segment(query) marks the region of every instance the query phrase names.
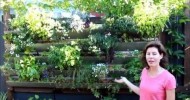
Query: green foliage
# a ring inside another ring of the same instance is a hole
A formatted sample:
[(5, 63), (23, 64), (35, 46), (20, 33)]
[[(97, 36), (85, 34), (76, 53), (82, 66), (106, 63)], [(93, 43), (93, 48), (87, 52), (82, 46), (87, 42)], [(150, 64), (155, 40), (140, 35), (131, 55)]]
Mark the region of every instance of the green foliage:
[(109, 72), (108, 67), (106, 64), (102, 63), (99, 63), (95, 65), (92, 65), (92, 71), (93, 69), (92, 74), (94, 77), (102, 78), (106, 78), (106, 76), (107, 76)]
[(127, 32), (136, 33), (137, 31), (137, 27), (135, 23), (133, 18), (129, 16), (123, 16), (125, 17), (121, 17), (115, 20), (114, 24), (113, 22), (114, 29), (116, 29), (118, 31), (123, 32)]
[(50, 51), (49, 51), (47, 56), (48, 56), (49, 61), (50, 59), (50, 63), (54, 65), (56, 69), (57, 68), (60, 69), (60, 70), (72, 68), (76, 68), (80, 66), (81, 64), (80, 52), (80, 48), (73, 42), (72, 41), (71, 45), (66, 45), (62, 47), (59, 47), (51, 46)]
[(181, 76), (181, 75), (185, 74), (184, 71), (184, 69), (182, 65), (178, 64), (169, 64), (167, 67), (167, 69), (173, 73), (177, 76)]
[(111, 34), (113, 34), (117, 36), (117, 38), (121, 38), (122, 40), (127, 41), (138, 37), (134, 37), (137, 35), (138, 31), (136, 24), (134, 21), (134, 20), (131, 16), (127, 16), (127, 15), (122, 17), (116, 18), (107, 18), (105, 24), (104, 22), (103, 27), (107, 30), (111, 32)]
[(117, 41), (118, 41), (117, 37), (113, 35), (109, 32), (108, 33), (104, 32), (106, 33), (96, 32), (97, 31), (93, 32), (92, 32), (90, 36), (89, 34), (89, 37), (92, 44), (93, 42), (93, 46), (94, 45), (98, 48), (100, 48), (101, 52), (102, 50), (105, 56), (105, 60), (109, 63), (113, 60), (112, 57), (113, 59), (114, 50), (113, 52), (114, 49), (117, 45)]
[(134, 57), (136, 58), (133, 58), (128, 62), (124, 65), (124, 67), (126, 70), (127, 77), (128, 77), (130, 81), (135, 82), (139, 82), (140, 80), (140, 76), (142, 75), (140, 75), (143, 68), (143, 66), (139, 58), (138, 57)]
[(175, 13), (180, 12), (183, 7), (184, 9), (185, 0), (170, 0), (166, 1), (162, 0), (148, 0), (146, 1), (140, 0), (136, 6), (135, 4), (134, 11), (134, 16), (133, 14), (136, 23), (137, 23), (138, 28), (140, 33), (145, 36), (152, 37), (159, 35), (159, 33), (163, 31), (166, 25), (166, 23), (169, 19), (171, 15)]
[(181, 92), (177, 93), (177, 100), (190, 100), (190, 95), (187, 93), (179, 93)]
[(92, 41), (92, 43), (102, 50), (106, 50), (107, 53), (108, 51), (111, 47), (115, 47), (117, 42), (117, 40), (116, 36), (115, 36), (110, 33), (107, 33), (103, 34), (105, 33), (93, 32), (95, 33), (92, 32), (90, 36), (89, 34), (90, 41)]
[[(115, 83), (109, 84), (105, 84), (107, 83), (112, 82), (105, 79), (107, 78), (103, 78), (99, 77), (100, 75), (95, 76), (94, 71), (95, 69), (91, 67), (93, 66), (102, 67), (109, 67), (101, 63), (100, 62), (98, 66), (98, 64), (96, 65), (85, 65), (80, 67), (80, 70), (77, 71), (77, 74), (75, 80), (76, 78), (75, 85), (76, 86), (82, 86), (80, 85), (85, 86), (83, 85), (87, 86), (87, 88), (91, 90), (91, 91), (94, 95), (94, 96), (98, 98), (103, 99), (104, 96), (102, 95), (100, 91), (102, 88), (107, 89), (108, 89), (108, 94), (113, 95), (116, 93), (118, 93), (119, 89), (120, 89), (120, 85), (116, 83), (114, 84)], [(108, 68), (105, 68), (106, 70), (102, 69), (105, 71), (107, 71), (107, 69)], [(106, 81), (106, 83), (104, 84), (101, 83), (105, 83), (104, 82)], [(101, 72), (97, 72), (99, 73), (101, 74)]]
[(39, 2), (38, 0), (32, 0), (32, 2), (27, 0), (1, 0), (0, 10), (1, 9), (6, 9), (8, 7), (15, 9), (16, 14), (20, 15), (24, 15), (27, 11), (27, 8), (32, 7), (30, 6), (35, 5), (41, 7), (45, 9), (51, 10), (55, 8), (59, 8), (66, 9), (70, 6), (69, 0), (59, 1), (61, 0), (56, 1), (58, 0), (43, 0), (43, 2)]
[(139, 0), (142, 2), (139, 2), (136, 6), (135, 4), (134, 13), (134, 17), (135, 21), (137, 24), (139, 31), (142, 35), (152, 37), (156, 36), (164, 29), (166, 22), (169, 18), (170, 14), (168, 10), (167, 11), (167, 7), (163, 6), (162, 1), (161, 3), (156, 5), (152, 0), (145, 1)]
[[(183, 57), (184, 59), (184, 52), (182, 50), (178, 50), (178, 48), (183, 47), (185, 44), (184, 38), (185, 38), (183, 34), (182, 33), (178, 31), (178, 29), (180, 26), (180, 20), (179, 20), (176, 18), (181, 16), (172, 16), (168, 22), (168, 24), (166, 30), (166, 31), (168, 35), (173, 40), (168, 41), (166, 45), (166, 50), (167, 48), (168, 55), (170, 59), (170, 62), (168, 67), (166, 68), (173, 73), (178, 76), (180, 76), (184, 74), (183, 67), (183, 65), (177, 64), (176, 65), (175, 61), (171, 60), (174, 58), (178, 60), (182, 59)], [(174, 46), (178, 47), (174, 49)]]
[(130, 1), (126, 0), (90, 0), (92, 1), (86, 0), (73, 0), (73, 4), (74, 8), (76, 8), (82, 11), (85, 11), (89, 13), (90, 12), (97, 12), (102, 13), (106, 15), (106, 17), (119, 17), (123, 16), (127, 14), (131, 15), (133, 12), (133, 7), (136, 3), (139, 0), (128, 0)]
[(105, 97), (102, 99), (100, 100), (118, 100), (112, 97), (108, 97), (110, 96), (106, 97)]
[(1, 0), (0, 3), (0, 10), (3, 10), (3, 12), (9, 12), (10, 11), (10, 7), (11, 3), (12, 0)]
[(7, 93), (1, 92), (0, 93), (0, 100), (7, 100)]
[(179, 12), (180, 10), (184, 8), (185, 0), (167, 0), (169, 1), (161, 0), (146, 0), (148, 1), (140, 0), (115, 0), (117, 1), (111, 0), (100, 0), (102, 1), (94, 0), (89, 1), (87, 0), (75, 0), (73, 4), (75, 8), (77, 8), (81, 10), (81, 11), (85, 11), (88, 13), (93, 11), (105, 14), (105, 17), (110, 18), (117, 18), (122, 17), (126, 15), (132, 16), (138, 28), (138, 32), (142, 35), (140, 36), (149, 37), (154, 37), (159, 35), (159, 33), (163, 31), (167, 21), (168, 21), (171, 14)]
[(87, 54), (94, 55), (99, 55), (101, 53), (100, 48), (93, 44), (93, 42), (88, 38), (89, 39), (79, 40), (77, 41), (79, 45), (78, 45), (80, 49), (81, 47), (81, 53), (85, 53), (82, 55), (89, 55)]
[(52, 100), (54, 99), (50, 99), (42, 98), (38, 95), (35, 94), (33, 97), (28, 98), (28, 100)]
[(32, 56), (24, 56), (23, 58), (19, 58), (15, 59), (15, 66), (16, 72), (19, 77), (20, 80), (29, 81), (33, 81), (38, 80), (40, 79), (40, 75), (43, 68), (43, 67), (38, 65), (35, 58)]
[[(109, 83), (109, 80), (101, 80), (101, 76), (105, 77), (108, 76), (112, 78), (116, 77), (108, 74), (109, 70), (107, 65), (91, 65), (87, 66), (81, 64), (81, 47), (85, 53), (88, 51), (101, 55), (100, 50), (104, 51), (106, 55), (110, 55), (111, 48), (114, 55), (113, 47), (114, 48), (117, 46), (118, 38), (127, 41), (134, 38), (135, 34), (140, 36), (136, 38), (149, 37), (154, 37), (158, 35), (163, 30), (165, 26), (168, 28), (167, 31), (172, 37), (174, 41), (170, 44), (168, 44), (169, 48), (168, 50), (169, 54), (178, 59), (183, 58), (183, 52), (179, 50), (177, 51), (173, 51), (172, 46), (177, 43), (179, 45), (183, 46), (184, 44), (183, 40), (184, 37), (174, 30), (170, 30), (171, 27), (166, 26), (166, 23), (169, 19), (172, 13), (177, 13), (178, 9), (182, 9), (183, 4), (184, 0), (165, 0), (150, 0), (146, 1), (142, 0), (74, 0), (69, 4), (70, 0), (66, 0), (62, 1), (58, 0), (46, 0), (42, 2), (35, 1), (30, 3), (23, 0), (10, 0), (11, 2), (7, 3), (10, 7), (14, 8), (17, 14), (16, 18), (11, 21), (11, 29), (16, 30), (16, 34), (7, 34), (3, 37), (14, 45), (13, 50), (14, 58), (19, 56), (15, 56), (23, 52), (28, 55), (15, 60), (15, 68), (18, 75), (20, 79), (26, 81), (30, 81), (39, 80), (41, 74), (44, 69), (41, 65), (37, 63), (36, 59), (32, 56), (27, 56), (34, 50), (30, 47), (36, 42), (39, 42), (39, 40), (45, 41), (56, 40), (62, 40), (68, 36), (67, 31), (68, 26), (73, 24), (55, 20), (50, 14), (46, 12), (56, 7), (61, 8), (74, 7), (81, 11), (85, 11), (86, 13), (95, 12), (103, 13), (106, 20), (102, 27), (95, 30), (91, 29), (90, 34), (87, 40), (78, 44), (71, 42), (71, 44), (66, 44), (62, 47), (52, 46), (47, 53), (49, 64), (51, 64), (64, 73), (64, 69), (72, 69), (73, 79), (71, 83), (70, 79), (71, 75), (70, 76), (62, 75), (53, 76), (54, 80), (52, 81), (58, 84), (56, 85), (61, 85), (69, 81), (68, 86), (72, 85), (72, 89), (74, 87), (87, 86), (87, 88), (91, 90), (95, 97), (97, 97), (103, 100), (115, 100), (113, 94), (117, 93), (120, 89), (120, 85), (116, 84), (98, 84), (104, 82)], [(134, 57), (124, 65), (126, 73), (124, 73), (130, 80), (136, 83), (140, 81), (140, 73), (143, 67), (138, 57), (138, 53), (134, 52), (129, 54)], [(178, 65), (169, 65), (169, 70), (180, 75), (183, 73), (182, 66)], [(104, 97), (99, 90), (103, 88), (108, 89), (110, 97)], [(29, 98), (29, 100), (37, 100), (41, 99), (37, 94), (33, 97)], [(117, 70), (122, 73), (121, 69), (122, 69), (123, 65), (120, 67), (116, 66), (112, 69)], [(73, 26), (69, 28), (75, 28), (74, 26), (79, 24), (75, 22)], [(183, 22), (188, 21), (185, 19), (180, 21)], [(117, 56), (123, 56), (123, 52), (119, 55)], [(63, 35), (56, 35), (57, 32)], [(77, 27), (75, 30), (78, 31)], [(77, 18), (73, 20), (78, 20)], [(81, 28), (82, 26), (78, 27)]]
[(13, 33), (9, 33), (4, 35), (6, 37), (10, 36), (11, 41), (10, 41), (12, 45), (11, 44), (12, 48), (11, 46), (12, 50), (11, 48), (12, 54), (13, 55), (21, 53), (19, 52), (24, 52), (24, 54), (28, 54), (34, 49), (30, 46), (33, 45), (32, 39), (27, 32), (25, 33), (24, 31), (28, 30), (23, 28), (23, 32), (19, 32), (18, 34)]
[(99, 98), (101, 95), (99, 91), (99, 89), (102, 87), (97, 84), (99, 81), (98, 77), (96, 77), (93, 75), (92, 74), (93, 71), (91, 65), (85, 65), (87, 66), (83, 66), (77, 73), (76, 81), (76, 85), (79, 85), (80, 86), (82, 82), (83, 86), (85, 82), (85, 86), (86, 85), (88, 89), (90, 89), (92, 93), (93, 93), (95, 97)]
[[(66, 31), (64, 27), (62, 27), (60, 23), (57, 21), (53, 19), (51, 14), (46, 12), (45, 9), (40, 8), (40, 7), (33, 6), (31, 7), (30, 7), (25, 15), (20, 16), (13, 19), (11, 23), (13, 28), (18, 30), (26, 34), (26, 33), (34, 40), (39, 40), (44, 39), (42, 40), (47, 40), (51, 39), (51, 38), (55, 33), (56, 32), (63, 32), (64, 37), (66, 35), (67, 35), (65, 31)], [(27, 27), (27, 31), (26, 29)]]
[(13, 35), (11, 34), (5, 34), (3, 35), (3, 39), (4, 39), (6, 43), (12, 43), (13, 37)]

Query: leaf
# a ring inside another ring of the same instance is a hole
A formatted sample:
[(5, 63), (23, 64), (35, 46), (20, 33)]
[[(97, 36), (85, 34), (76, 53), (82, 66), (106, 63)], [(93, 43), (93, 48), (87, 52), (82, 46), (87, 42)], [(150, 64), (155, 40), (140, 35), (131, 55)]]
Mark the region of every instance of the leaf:
[(27, 100), (33, 100), (34, 98), (35, 97), (31, 97)]
[(39, 99), (39, 95), (35, 95), (35, 99)]

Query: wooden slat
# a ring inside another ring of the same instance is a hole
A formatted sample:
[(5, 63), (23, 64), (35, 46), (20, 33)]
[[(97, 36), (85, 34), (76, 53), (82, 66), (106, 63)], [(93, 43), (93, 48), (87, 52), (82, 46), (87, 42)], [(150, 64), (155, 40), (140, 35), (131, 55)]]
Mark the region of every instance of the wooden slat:
[[(117, 43), (116, 49), (115, 47), (114, 50), (116, 51), (128, 51), (139, 50), (143, 50), (144, 46), (148, 43), (145, 41), (141, 42), (121, 42)], [(51, 45), (52, 46), (63, 46), (65, 44), (69, 43), (70, 41), (74, 41), (74, 39), (66, 39), (68, 40), (64, 40), (60, 42), (50, 43), (35, 43), (35, 44), (31, 46), (34, 50), (35, 51), (41, 52), (46, 51), (48, 51)], [(6, 51), (4, 52), (10, 52), (11, 45), (9, 44), (5, 44), (5, 49)], [(76, 42), (76, 39), (75, 40)]]
[(131, 59), (135, 57), (117, 57), (115, 58), (114, 59), (112, 63), (115, 64), (125, 64)]
[(190, 93), (190, 84), (188, 82), (187, 84), (183, 86), (179, 86), (176, 88), (176, 92), (179, 93)]
[[(184, 27), (185, 29), (184, 28), (185, 37), (186, 47), (185, 45), (185, 50), (184, 65), (185, 73), (184, 80), (184, 84), (188, 84), (186, 83), (190, 82), (190, 22), (187, 22)], [(187, 8), (185, 11), (185, 15), (189, 18), (190, 18), (189, 15), (190, 17), (190, 10)], [(188, 0), (188, 3), (186, 4), (190, 5), (190, 0)]]
[(126, 42), (128, 43), (124, 42), (120, 42), (118, 43), (116, 48), (113, 50), (120, 51), (126, 51), (130, 50), (128, 51), (137, 50), (143, 50), (144, 46), (148, 43), (145, 41), (141, 42)]
[(8, 86), (21, 87), (50, 87), (48, 88), (52, 87), (51, 88), (55, 87), (55, 84), (51, 82), (22, 82), (10, 81), (6, 81), (6, 82)]
[[(106, 61), (106, 60), (105, 56), (99, 56), (101, 57), (95, 56), (82, 56), (81, 59), (83, 64), (88, 64), (92, 63), (90, 64), (101, 63), (105, 63)], [(130, 60), (131, 59), (135, 57), (132, 56), (129, 56), (125, 57), (114, 57), (114, 58), (111, 63), (112, 64), (123, 64), (128, 63), (126, 62)], [(40, 62), (47, 62), (45, 63), (49, 64), (49, 61), (47, 56), (35, 56), (36, 60)], [(15, 57), (11, 57), (9, 60), (9, 63), (12, 64), (13, 64), (14, 60)]]
[(184, 80), (184, 84), (188, 84), (186, 83), (190, 82), (190, 46), (186, 49), (185, 50), (184, 64), (185, 73)]

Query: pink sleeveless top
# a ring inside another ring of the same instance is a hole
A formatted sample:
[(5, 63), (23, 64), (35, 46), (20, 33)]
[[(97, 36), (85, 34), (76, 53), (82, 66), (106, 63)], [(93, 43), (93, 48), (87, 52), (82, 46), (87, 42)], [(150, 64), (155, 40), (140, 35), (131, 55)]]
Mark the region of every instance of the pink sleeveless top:
[(153, 77), (148, 76), (148, 73), (146, 68), (144, 68), (141, 75), (140, 90), (140, 100), (166, 100), (166, 90), (173, 89), (177, 88), (176, 87), (176, 82), (175, 78), (171, 73), (164, 69), (165, 70), (158, 75), (159, 76)]

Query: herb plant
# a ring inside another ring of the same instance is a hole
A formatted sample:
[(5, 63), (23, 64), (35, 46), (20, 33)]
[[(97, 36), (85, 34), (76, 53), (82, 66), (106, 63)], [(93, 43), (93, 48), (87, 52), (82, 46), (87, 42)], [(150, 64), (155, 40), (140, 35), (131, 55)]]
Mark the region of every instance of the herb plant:
[(17, 58), (15, 61), (15, 66), (16, 72), (18, 75), (20, 80), (27, 81), (32, 81), (39, 80), (40, 78), (41, 72), (43, 67), (42, 67), (38, 65), (36, 60), (35, 57), (31, 56), (25, 56), (19, 59)]
[(56, 67), (54, 68), (58, 68), (60, 70), (68, 69), (72, 68), (76, 68), (80, 66), (81, 62), (80, 51), (80, 49), (74, 42), (71, 42), (75, 44), (69, 45), (65, 45), (62, 47), (58, 47), (52, 46), (50, 47), (50, 51), (48, 53), (48, 58), (51, 64), (52, 64)]

